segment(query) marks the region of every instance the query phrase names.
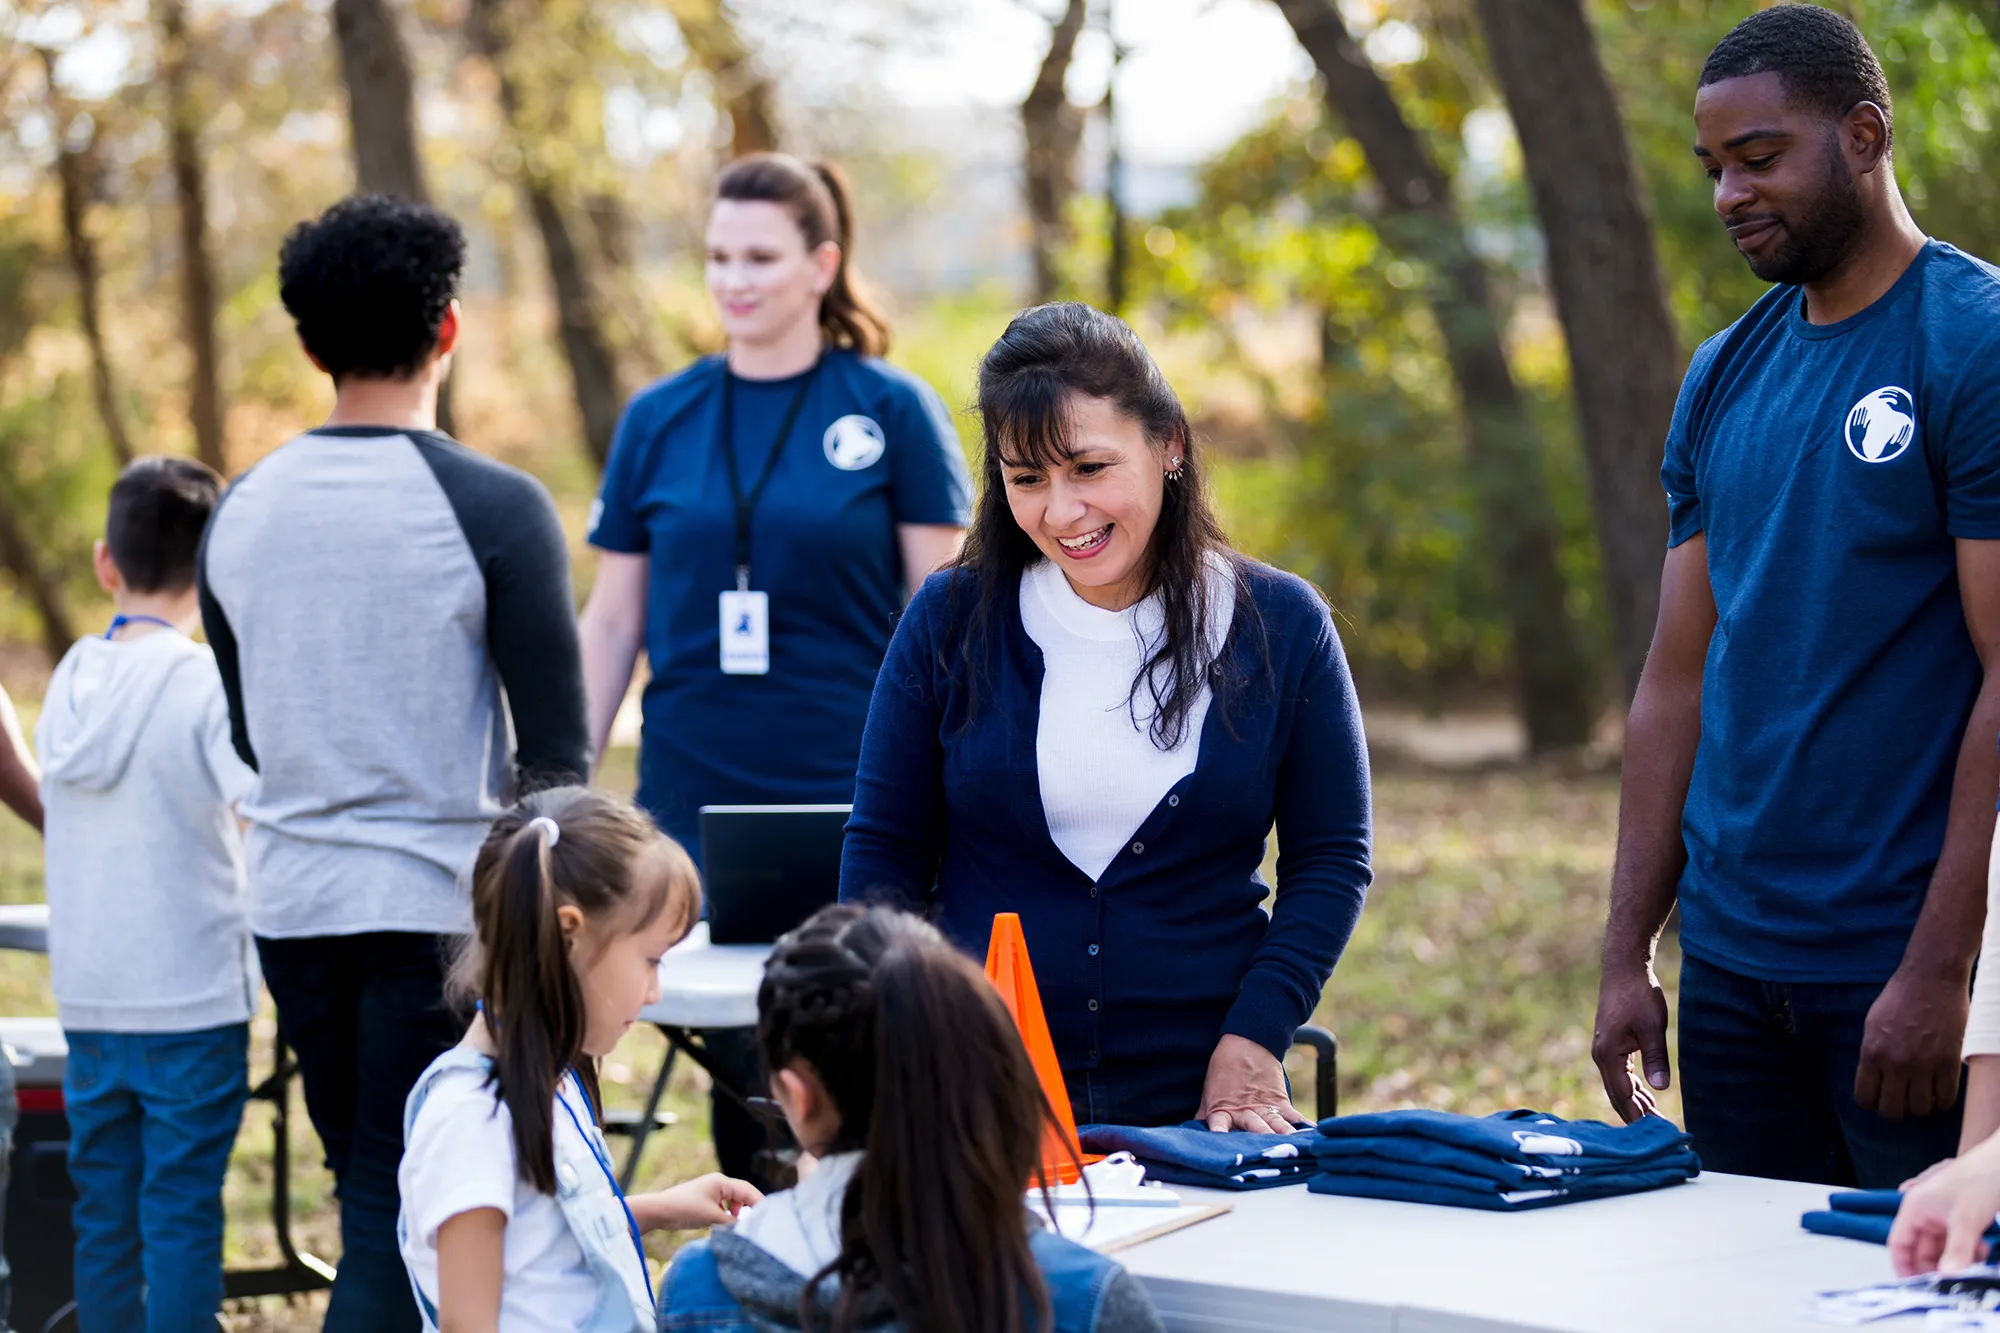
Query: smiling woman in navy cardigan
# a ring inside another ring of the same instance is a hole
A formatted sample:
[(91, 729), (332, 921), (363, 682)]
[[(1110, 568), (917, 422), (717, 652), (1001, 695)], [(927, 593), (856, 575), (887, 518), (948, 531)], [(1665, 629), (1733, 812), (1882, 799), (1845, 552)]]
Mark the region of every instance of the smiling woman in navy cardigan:
[[(981, 364), (979, 393), (986, 438), (982, 499), (961, 561), (927, 581), (903, 615), (874, 689), (842, 864), (841, 897), (929, 908), (960, 947), (983, 952), (994, 913), (1019, 912), (1077, 1122), (1158, 1125), (1200, 1118), (1214, 1128), (1283, 1129), (1304, 1120), (1288, 1098), (1280, 1060), (1313, 1008), (1354, 926), (1370, 880), (1369, 774), (1358, 704), (1327, 605), (1307, 583), (1231, 552), (1209, 512), (1184, 412), (1143, 346), (1121, 321), (1080, 304), (1056, 304), (1018, 316)], [(1259, 871), (1274, 824), (1280, 847), (1274, 903)]]

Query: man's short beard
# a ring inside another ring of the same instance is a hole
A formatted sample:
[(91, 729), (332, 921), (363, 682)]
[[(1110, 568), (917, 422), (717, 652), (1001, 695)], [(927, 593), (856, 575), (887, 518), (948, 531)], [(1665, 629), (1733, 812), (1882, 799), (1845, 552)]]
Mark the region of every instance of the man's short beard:
[(1821, 191), (1809, 204), (1784, 218), (1785, 239), (1772, 255), (1762, 260), (1745, 256), (1754, 275), (1769, 284), (1802, 285), (1819, 281), (1834, 271), (1851, 255), (1868, 223), (1857, 182), (1848, 171), (1833, 136), (1829, 135), (1823, 146), (1827, 170)]

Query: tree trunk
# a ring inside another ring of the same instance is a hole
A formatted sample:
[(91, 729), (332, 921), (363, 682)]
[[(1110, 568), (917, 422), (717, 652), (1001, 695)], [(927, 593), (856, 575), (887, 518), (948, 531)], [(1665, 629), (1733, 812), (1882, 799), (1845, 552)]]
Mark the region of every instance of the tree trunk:
[(666, 8), (673, 15), (693, 58), (713, 78), (720, 107), (731, 119), (731, 156), (778, 150), (780, 139), (774, 84), (757, 68), (753, 55), (722, 0), (667, 0)]
[(199, 459), (219, 472), (227, 473), (224, 439), (224, 412), (220, 387), (220, 355), (215, 326), (218, 306), (217, 282), (208, 243), (209, 231), (205, 173), (200, 155), (199, 119), (193, 100), (184, 0), (156, 0), (154, 11), (160, 41), (160, 74), (167, 102), (169, 149), (179, 219), (183, 326), (192, 360), (189, 408)]
[[(414, 98), (414, 80), (409, 56), (389, 0), (334, 0), (333, 22), (348, 105), (351, 142), (358, 193), (390, 195), (421, 203), (430, 201), (418, 138)], [(449, 376), (439, 385), (438, 426), (445, 434), (455, 434)]]
[(502, 11), (504, 0), (474, 0), (468, 13), (468, 31), (475, 49), (491, 65), (497, 80), (501, 109), (510, 133), (522, 149), (523, 169), (521, 187), (543, 244), (557, 305), (559, 340), (569, 367), (589, 453), (600, 468), (607, 462), (611, 439), (623, 401), (616, 365), (594, 297), (590, 276), (546, 171), (536, 164), (529, 127), (523, 125), (521, 97), (505, 60), (512, 38)]
[(1058, 286), (1055, 257), (1069, 237), (1065, 212), (1075, 190), (1076, 157), (1085, 115), (1065, 94), (1066, 77), (1088, 12), (1087, 0), (1069, 0), (1065, 12), (1053, 28), (1050, 46), (1020, 111), (1025, 143), (1024, 163), (1025, 197), (1030, 220), (1035, 304), (1052, 300)]
[(70, 141), (75, 123), (54, 82), (55, 54), (43, 51), (50, 105), (57, 141), (56, 166), (60, 190), (60, 208), (68, 260), (78, 288), (79, 319), (91, 360), (93, 400), (109, 442), (121, 467), (132, 460), (134, 452), (121, 410), (102, 323), (101, 265), (88, 224), (88, 212), (95, 173), (95, 153), (98, 131), (93, 123), (89, 140), (80, 146)]
[(44, 644), (52, 665), (59, 662), (78, 637), (68, 610), (66, 596), (60, 580), (43, 562), (22, 527), (17, 504), (10, 489), (0, 485), (0, 563), (13, 578), (17, 591), (34, 604), (42, 625)]
[(411, 65), (388, 0), (336, 0), (332, 11), (343, 80), (347, 93), (353, 155), (359, 192), (392, 195), (421, 203), (429, 200), (418, 144)]
[(1353, 39), (1332, 0), (1274, 0), (1319, 71), (1327, 104), (1363, 148), (1385, 200), (1382, 234), (1393, 247), (1420, 260), (1432, 271), (1430, 300), (1466, 414), (1468, 473), (1513, 645), (1523, 716), (1533, 750), (1585, 743), (1590, 733), (1596, 688), (1578, 628), (1566, 613), (1566, 584), (1557, 563), (1559, 525), (1542, 471), (1537, 439), (1505, 355), (1485, 267), (1466, 241), (1445, 177), (1403, 115), (1389, 88)]
[(1571, 360), (1573, 389), (1591, 481), (1606, 597), (1627, 702), (1636, 686), (1657, 618), (1660, 571), (1669, 526), (1658, 474), (1683, 362), (1657, 259), (1649, 212), (1617, 103), (1580, 0), (1477, 0), (1491, 58), (1512, 112), (1547, 247), (1549, 273)]

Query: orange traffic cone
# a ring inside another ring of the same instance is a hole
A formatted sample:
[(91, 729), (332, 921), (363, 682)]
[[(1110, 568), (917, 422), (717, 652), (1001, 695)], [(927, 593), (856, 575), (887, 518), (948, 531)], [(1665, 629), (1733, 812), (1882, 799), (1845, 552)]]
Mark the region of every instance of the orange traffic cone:
[(1000, 993), (1014, 1019), (1040, 1083), (1058, 1124), (1049, 1128), (1043, 1148), (1043, 1176), (1051, 1182), (1074, 1183), (1079, 1179), (1078, 1164), (1101, 1159), (1082, 1155), (1064, 1081), (1054, 1049), (1018, 914), (1010, 913), (995, 914), (984, 971)]

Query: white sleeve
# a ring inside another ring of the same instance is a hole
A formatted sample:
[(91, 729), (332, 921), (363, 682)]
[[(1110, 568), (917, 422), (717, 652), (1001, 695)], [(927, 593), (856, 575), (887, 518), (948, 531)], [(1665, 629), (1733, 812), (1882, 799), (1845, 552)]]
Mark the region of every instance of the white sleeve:
[(495, 1208), (511, 1221), (516, 1197), (516, 1173), (510, 1114), (482, 1079), (470, 1074), (440, 1079), (433, 1087), (412, 1125), (399, 1178), (404, 1209), (413, 1233), (426, 1247), (434, 1247), (438, 1228), (453, 1217), (480, 1208)]
[(247, 797), (257, 781), (257, 774), (242, 761), (233, 744), (227, 700), (219, 675), (211, 671), (200, 674), (198, 738), (202, 753), (218, 790), (225, 802), (232, 806)]
[(1980, 960), (1975, 979), (1963, 1046), (1963, 1057), (2000, 1055), (2000, 837), (1996, 837), (1989, 858), (1987, 908)]

